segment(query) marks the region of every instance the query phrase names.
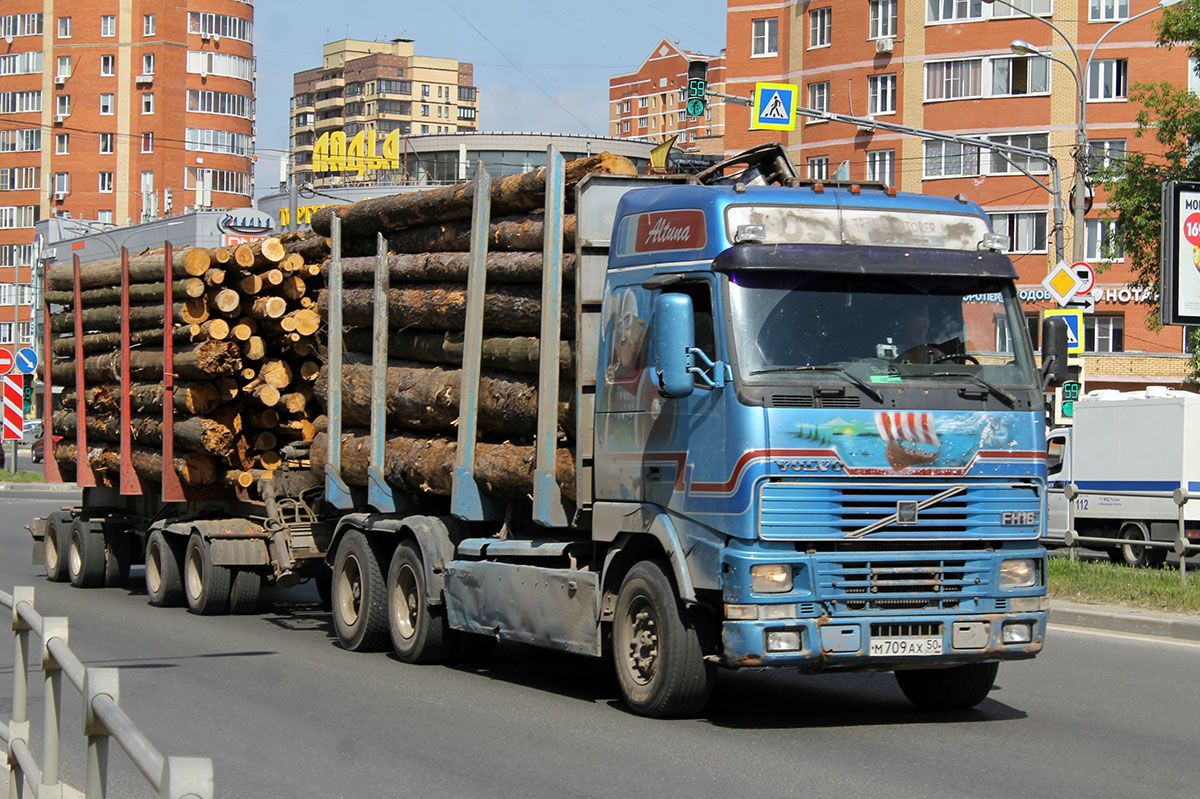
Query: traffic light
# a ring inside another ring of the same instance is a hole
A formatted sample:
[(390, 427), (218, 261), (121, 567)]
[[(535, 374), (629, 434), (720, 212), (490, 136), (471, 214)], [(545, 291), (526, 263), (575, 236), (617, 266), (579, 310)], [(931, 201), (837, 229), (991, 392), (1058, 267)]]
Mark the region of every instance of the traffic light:
[(1073, 418), (1074, 403), (1079, 400), (1081, 388), (1081, 383), (1074, 381), (1068, 381), (1063, 383), (1061, 390), (1061, 408), (1060, 413), (1063, 418)]
[(688, 68), (688, 88), (686, 106), (687, 114), (692, 117), (699, 117), (704, 115), (707, 105), (707, 61), (690, 61)]
[(34, 381), (32, 375), (23, 375), (23, 412), (24, 416), (29, 417), (33, 411), (34, 389)]

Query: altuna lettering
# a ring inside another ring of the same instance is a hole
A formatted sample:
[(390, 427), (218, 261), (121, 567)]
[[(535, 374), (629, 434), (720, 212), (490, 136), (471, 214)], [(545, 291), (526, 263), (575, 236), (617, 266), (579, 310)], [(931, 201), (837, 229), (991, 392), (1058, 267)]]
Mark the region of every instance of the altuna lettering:
[(692, 235), (690, 226), (672, 226), (665, 219), (659, 218), (646, 234), (647, 243), (661, 244), (666, 243), (680, 243), (689, 241)]

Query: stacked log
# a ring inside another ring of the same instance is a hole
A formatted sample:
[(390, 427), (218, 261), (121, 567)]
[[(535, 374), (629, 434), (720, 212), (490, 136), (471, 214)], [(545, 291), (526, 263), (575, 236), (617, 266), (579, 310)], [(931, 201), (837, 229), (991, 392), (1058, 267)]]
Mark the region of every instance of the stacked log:
[[(373, 403), (384, 402), (387, 434), (383, 473), (392, 488), (414, 497), (450, 494), (459, 419), (473, 183), (325, 208), (313, 215), (316, 246), (326, 246), (333, 214), (341, 218), (343, 237), (343, 338), (347, 352), (342, 381), (342, 477), (349, 485), (366, 486), (370, 444), (367, 428)], [(497, 497), (518, 501), (532, 492), (538, 395), (538, 371), (545, 192), (545, 170), (493, 179), (481, 376), (474, 469), (481, 490)], [(564, 497), (575, 497), (573, 445), (575, 430), (574, 385), (574, 320), (571, 314), (574, 276), (574, 216), (567, 215), (564, 225), (562, 344), (558, 354), (560, 370), (557, 477)], [(389, 318), (387, 389), (384, 397), (371, 396), (371, 356), (377, 233), (383, 233), (388, 244)], [(567, 164), (568, 186), (590, 172), (634, 174), (632, 163), (607, 153)], [(322, 470), (328, 458), (329, 439), (322, 429), (311, 446), (312, 468)], [(328, 368), (322, 368), (315, 394), (323, 404), (328, 398)], [(322, 290), (317, 304), (323, 319), (327, 318), (328, 294)]]
[[(283, 448), (294, 442), (310, 441), (315, 433), (316, 404), (310, 402), (323, 348), (316, 296), (323, 284), (319, 265), (329, 251), (302, 238), (315, 261), (287, 249), (281, 239), (269, 238), (236, 248), (192, 249), (174, 254), (170, 289), (165, 282), (165, 255), (161, 250), (130, 258), (130, 408), (131, 462), (144, 484), (161, 482), (162, 468), (164, 382), (164, 316), (167, 290), (172, 297), (173, 384), (175, 470), (185, 487), (249, 486), (284, 463)], [(64, 390), (53, 418), (55, 434), (64, 436), (54, 453), (65, 475), (75, 474), (76, 432), (81, 401), (86, 412), (87, 457), (100, 485), (117, 485), (120, 472), (121, 398), (121, 263), (114, 259), (85, 265), (81, 270), (82, 359), (84, 386), (76, 386), (74, 265), (57, 262), (48, 271), (47, 302), (52, 306), (50, 379)]]

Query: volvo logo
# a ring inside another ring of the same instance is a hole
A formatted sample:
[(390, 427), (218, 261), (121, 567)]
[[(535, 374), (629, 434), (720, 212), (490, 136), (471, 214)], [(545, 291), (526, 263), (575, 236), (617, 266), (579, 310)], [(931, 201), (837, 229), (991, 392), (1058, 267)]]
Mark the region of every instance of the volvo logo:
[(918, 521), (918, 502), (914, 500), (903, 500), (897, 502), (896, 509), (896, 515), (897, 523), (902, 524), (916, 524)]

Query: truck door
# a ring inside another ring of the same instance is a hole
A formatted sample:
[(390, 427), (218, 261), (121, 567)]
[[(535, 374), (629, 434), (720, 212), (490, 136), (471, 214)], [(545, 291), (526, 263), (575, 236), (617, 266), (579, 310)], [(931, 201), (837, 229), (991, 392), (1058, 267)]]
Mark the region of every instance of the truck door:
[(1068, 528), (1068, 508), (1064, 490), (1065, 485), (1071, 482), (1070, 430), (1059, 429), (1047, 432), (1047, 456), (1048, 482), (1045, 538), (1060, 540)]

